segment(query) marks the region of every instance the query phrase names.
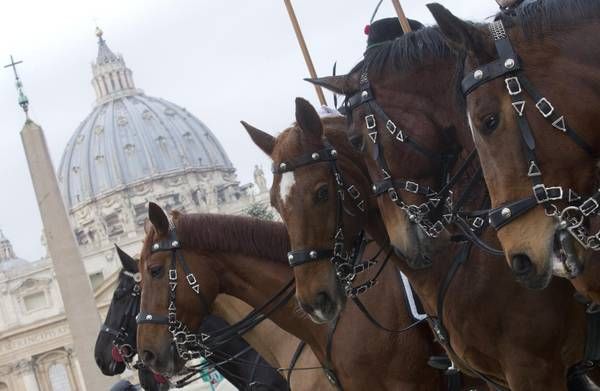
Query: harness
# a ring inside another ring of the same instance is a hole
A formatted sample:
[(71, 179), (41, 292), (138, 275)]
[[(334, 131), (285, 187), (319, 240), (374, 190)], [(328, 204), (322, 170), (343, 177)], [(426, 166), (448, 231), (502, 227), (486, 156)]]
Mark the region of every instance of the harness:
[[(558, 218), (560, 230), (565, 230), (575, 238), (584, 248), (600, 251), (600, 232), (588, 236), (583, 225), (585, 219), (600, 211), (600, 189), (585, 200), (572, 189), (559, 186), (549, 186), (544, 183), (540, 165), (536, 156), (536, 142), (527, 118), (525, 108), (526, 104), (525, 97), (526, 93), (535, 102), (535, 106), (540, 115), (558, 131), (564, 134), (590, 157), (595, 158), (596, 154), (593, 148), (575, 131), (570, 127), (564, 115), (559, 112), (550, 101), (537, 90), (525, 75), (521, 62), (511, 43), (501, 20), (497, 20), (489, 24), (489, 30), (498, 54), (497, 60), (479, 67), (467, 75), (462, 82), (463, 95), (468, 95), (480, 86), (503, 76), (508, 95), (511, 99), (521, 136), (521, 141), (527, 162), (527, 174), (532, 184), (532, 195), (506, 204), (490, 210), (489, 215), (490, 224), (497, 230), (513, 221), (539, 205), (543, 207), (547, 216)], [(565, 266), (571, 278), (577, 276), (581, 271), (581, 267), (574, 262), (566, 262)], [(555, 204), (562, 200), (569, 206), (562, 210)]]
[(114, 348), (116, 348), (126, 365), (130, 367), (136, 351), (133, 345), (135, 341), (128, 341), (129, 335), (127, 326), (135, 319), (139, 311), (140, 301), (140, 285), (141, 277), (140, 273), (132, 273), (124, 270), (120, 273), (134, 280), (134, 284), (128, 297), (125, 311), (120, 321), (118, 328), (113, 328), (104, 322), (101, 327), (100, 332), (112, 335), (114, 338), (112, 342)]
[[(346, 97), (342, 111), (350, 122), (352, 111), (361, 106), (365, 107), (364, 123), (370, 140), (374, 145), (372, 158), (376, 163), (383, 179), (373, 184), (373, 193), (377, 197), (387, 194), (392, 202), (406, 212), (410, 221), (418, 225), (426, 235), (435, 239), (449, 224), (453, 224), (463, 233), (463, 238), (472, 242), (488, 253), (497, 256), (502, 256), (503, 252), (488, 245), (478, 238), (484, 227), (487, 210), (473, 211), (465, 211), (461, 209), (468, 199), (472, 190), (481, 180), (482, 171), (479, 166), (466, 185), (465, 191), (454, 202), (452, 189), (466, 174), (469, 167), (476, 163), (477, 155), (476, 150), (471, 151), (452, 176), (449, 174), (458, 161), (459, 151), (456, 147), (442, 153), (436, 153), (423, 146), (415, 140), (405, 131), (399, 128), (385, 112), (376, 100), (368, 79), (368, 65), (366, 61), (360, 77), (360, 87), (358, 92)], [(393, 140), (407, 145), (430, 160), (441, 163), (440, 181), (444, 185), (437, 191), (429, 187), (407, 179), (393, 179), (385, 157), (383, 145), (380, 141), (384, 133), (377, 122), (385, 124), (385, 128)], [(406, 203), (401, 196), (401, 192), (422, 195), (426, 201), (418, 205)], [(419, 269), (431, 266), (431, 260), (421, 256), (419, 261), (411, 264), (412, 268)], [(441, 133), (446, 138), (451, 127)], [(359, 149), (364, 150), (364, 141)], [(355, 145), (355, 140), (350, 139), (351, 144)], [(445, 139), (446, 144), (451, 144), (450, 140)]]

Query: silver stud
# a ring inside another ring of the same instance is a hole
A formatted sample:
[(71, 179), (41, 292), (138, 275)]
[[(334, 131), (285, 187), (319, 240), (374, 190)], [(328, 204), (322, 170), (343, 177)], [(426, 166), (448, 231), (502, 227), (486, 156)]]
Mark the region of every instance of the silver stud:
[(294, 257), (292, 254), (288, 254), (288, 260), (291, 261), (295, 258)]
[(171, 245), (173, 246), (171, 247), (177, 247), (179, 246), (179, 242), (176, 240), (174, 240)]
[(473, 75), (476, 80), (480, 80), (483, 78), (483, 74), (484, 75), (482, 70), (476, 70)]
[(375, 192), (377, 191), (377, 186), (375, 185), (372, 186), (372, 191)]
[(510, 209), (508, 208), (503, 208), (501, 211), (501, 216), (506, 219), (510, 218), (512, 215), (512, 213)]
[(368, 97), (368, 93), (367, 91), (363, 91), (361, 94), (362, 99), (363, 98), (367, 98)]
[(279, 167), (281, 170), (285, 170), (287, 167), (286, 163), (281, 163), (279, 166)]
[(311, 155), (311, 156), (313, 160), (318, 160), (320, 156), (319, 153), (316, 152)]
[(334, 159), (337, 155), (337, 151), (334, 149), (332, 149), (330, 153), (333, 158), (334, 156)]
[(309, 252), (309, 255), (311, 259), (316, 259), (317, 257), (317, 252), (314, 250), (313, 250)]
[(515, 62), (514, 59), (510, 58), (508, 58), (505, 62), (504, 64), (505, 68), (510, 69), (511, 69), (515, 66)]
[(148, 314), (146, 317), (146, 320), (152, 320), (153, 316), (152, 318), (152, 315)]
[(158, 250), (160, 247), (158, 243), (156, 243), (152, 246), (153, 250)]

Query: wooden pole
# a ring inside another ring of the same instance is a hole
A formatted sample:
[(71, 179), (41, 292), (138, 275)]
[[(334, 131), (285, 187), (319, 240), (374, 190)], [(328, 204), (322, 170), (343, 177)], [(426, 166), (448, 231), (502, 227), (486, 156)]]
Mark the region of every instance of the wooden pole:
[[(284, 0), (285, 5), (293, 27), (305, 61), (311, 78), (317, 78), (317, 75), (305, 41), (297, 19), (292, 5), (290, 0)], [(322, 88), (320, 86), (314, 85), (319, 100), (322, 105), (327, 105), (323, 92)]]
[(404, 33), (407, 33), (412, 31), (408, 20), (403, 10), (399, 0), (392, 0), (395, 10), (398, 16), (399, 21)]

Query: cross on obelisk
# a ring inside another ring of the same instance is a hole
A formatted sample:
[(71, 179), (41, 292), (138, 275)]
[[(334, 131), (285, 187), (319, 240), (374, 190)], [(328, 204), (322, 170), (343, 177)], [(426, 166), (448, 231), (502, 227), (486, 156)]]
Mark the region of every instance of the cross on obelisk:
[[(28, 116), (21, 131), (22, 140), (42, 220), (49, 253), (58, 283), (77, 360), (83, 376), (82, 384), (75, 384), (75, 390), (84, 389), (90, 391), (100, 390), (105, 391), (110, 389), (114, 380), (102, 375), (94, 360), (93, 351), (99, 328), (101, 323), (88, 275), (85, 269), (59, 189), (54, 169), (42, 128), (35, 123)], [(11, 63), (4, 68), (12, 67), (15, 75), (17, 89), (19, 93), (19, 104), (28, 115), (29, 102), (23, 91), (23, 86), (15, 67), (23, 61), (15, 61), (11, 55)]]
[(19, 93), (19, 97), (18, 101), (20, 106), (21, 106), (28, 117), (29, 100), (23, 91), (23, 86), (21, 81), (18, 75), (16, 65), (23, 63), (23, 61), (19, 61), (15, 62), (12, 55), (10, 57), (11, 63), (3, 67), (6, 68), (12, 67), (14, 74), (16, 82), (16, 86)]

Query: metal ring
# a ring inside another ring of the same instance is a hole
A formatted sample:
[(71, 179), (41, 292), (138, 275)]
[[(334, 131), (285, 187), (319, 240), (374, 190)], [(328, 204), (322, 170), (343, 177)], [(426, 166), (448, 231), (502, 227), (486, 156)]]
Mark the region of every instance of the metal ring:
[(562, 221), (566, 221), (569, 222), (569, 220), (574, 218), (574, 216), (570, 216), (569, 214), (570, 212), (574, 212), (579, 213), (580, 219), (576, 223), (576, 224), (569, 225), (568, 228), (573, 229), (580, 227), (583, 223), (585, 217), (579, 208), (575, 206), (570, 206), (566, 208), (560, 213), (559, 219)]

